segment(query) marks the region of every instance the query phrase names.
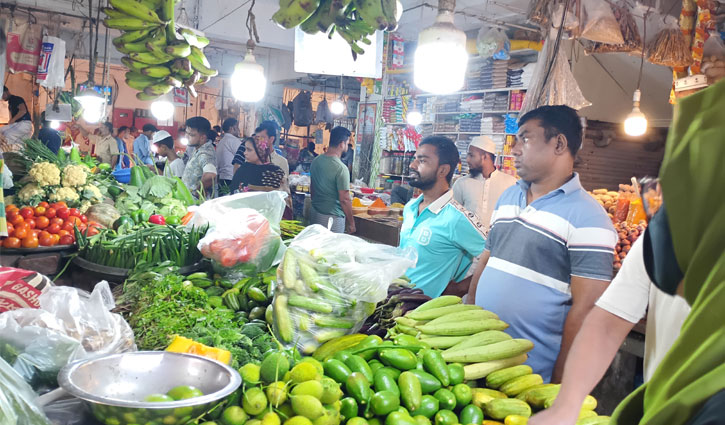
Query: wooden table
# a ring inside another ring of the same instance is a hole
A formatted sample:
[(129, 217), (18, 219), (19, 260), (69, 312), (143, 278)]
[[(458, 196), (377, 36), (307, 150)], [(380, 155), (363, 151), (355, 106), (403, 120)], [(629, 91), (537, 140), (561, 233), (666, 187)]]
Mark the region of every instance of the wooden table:
[(403, 223), (395, 217), (391, 217), (371, 216), (367, 214), (355, 215), (356, 236), (372, 241), (397, 247), (399, 243), (400, 227)]

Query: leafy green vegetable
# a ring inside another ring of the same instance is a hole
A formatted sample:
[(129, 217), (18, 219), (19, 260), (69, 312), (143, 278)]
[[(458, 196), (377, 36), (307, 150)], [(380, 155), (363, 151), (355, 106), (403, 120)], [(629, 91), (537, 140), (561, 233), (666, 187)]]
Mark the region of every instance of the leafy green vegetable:
[(168, 177), (156, 175), (145, 181), (138, 194), (144, 198), (154, 197), (157, 198), (163, 198), (171, 194), (175, 186), (175, 181)]

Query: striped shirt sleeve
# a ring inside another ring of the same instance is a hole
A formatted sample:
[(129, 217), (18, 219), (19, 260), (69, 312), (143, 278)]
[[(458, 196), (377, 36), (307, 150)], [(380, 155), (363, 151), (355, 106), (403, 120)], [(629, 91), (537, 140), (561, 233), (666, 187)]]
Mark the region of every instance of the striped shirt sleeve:
[(614, 252), (617, 236), (610, 224), (610, 227), (581, 227), (572, 229), (568, 241), (568, 248), (571, 266), (571, 275), (591, 279), (609, 281), (612, 279)]
[(245, 144), (242, 142), (236, 152), (232, 161), (232, 165), (238, 164), (240, 165), (245, 162)]

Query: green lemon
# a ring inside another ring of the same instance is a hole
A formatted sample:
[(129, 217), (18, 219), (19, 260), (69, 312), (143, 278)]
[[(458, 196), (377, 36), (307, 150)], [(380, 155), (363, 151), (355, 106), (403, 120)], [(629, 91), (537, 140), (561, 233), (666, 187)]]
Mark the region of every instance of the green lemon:
[(458, 363), (452, 363), (448, 365), (449, 376), (450, 378), (450, 385), (456, 385), (462, 383), (464, 380), (465, 373), (464, 369), (462, 365)]
[(431, 425), (431, 423), (430, 419), (425, 416), (421, 415), (417, 415), (413, 417), (413, 418), (417, 424), (418, 425)]
[(276, 408), (276, 413), (278, 413), (283, 421), (287, 421), (286, 420), (295, 416), (295, 414), (292, 408), (291, 403), (287, 402)]
[(457, 408), (462, 408), (467, 405), (471, 403), (472, 399), (472, 393), (471, 389), (468, 385), (464, 384), (458, 384), (453, 387), (453, 394), (455, 395)]
[(447, 389), (442, 388), (434, 393), (434, 397), (439, 401), (439, 405), (440, 409), (453, 410), (457, 404), (457, 400), (453, 392)]
[(312, 421), (309, 419), (303, 416), (294, 416), (284, 422), (284, 425), (312, 425)]
[(450, 410), (444, 409), (435, 414), (435, 425), (454, 425), (458, 423), (458, 417)]
[[(289, 371), (290, 363), (288, 358), (282, 353), (276, 352), (272, 352), (265, 357), (260, 367), (260, 375), (262, 380), (267, 383), (277, 381)], [(287, 380), (287, 379), (280, 379), (282, 380)]]
[(321, 400), (324, 391), (322, 382), (313, 380), (309, 380), (301, 383), (297, 385), (292, 389), (291, 394), (294, 395), (309, 395)]
[(322, 376), (324, 375), (324, 370), (322, 365), (319, 361), (312, 357), (305, 357), (299, 362), (302, 363), (309, 363), (313, 365), (317, 370), (319, 375)]
[(277, 381), (272, 383), (267, 387), (266, 392), (267, 399), (268, 399), (271, 406), (277, 407), (281, 406), (287, 399), (287, 391), (285, 382)]
[(262, 412), (267, 406), (267, 399), (262, 389), (254, 387), (247, 390), (244, 394), (242, 400), (242, 406), (245, 412), (250, 415), (256, 415)]
[(167, 392), (167, 395), (175, 400), (180, 400), (203, 396), (203, 394), (198, 388), (191, 386), (182, 385), (174, 388)]
[(222, 424), (227, 425), (244, 425), (245, 422), (247, 422), (248, 416), (246, 412), (242, 408), (238, 406), (231, 406), (224, 409), (224, 410), (221, 416), (221, 420)]
[(252, 363), (249, 363), (239, 368), (239, 372), (245, 384), (250, 385), (255, 385), (259, 383), (260, 379), (260, 366)]
[(263, 418), (262, 419), (262, 425), (281, 425), (281, 421), (280, 417), (276, 413), (272, 412), (265, 414)]
[(290, 377), (293, 383), (298, 384), (306, 381), (319, 379), (321, 375), (319, 373), (317, 368), (314, 364), (307, 362), (300, 362), (291, 369), (290, 373)]
[(312, 420), (316, 419), (322, 415), (325, 411), (325, 410), (318, 398), (308, 395), (290, 396), (293, 411), (298, 415), (304, 416)]
[(348, 419), (347, 425), (369, 425), (367, 420), (361, 417), (354, 417), (349, 420)]
[(327, 377), (324, 377), (321, 382), (323, 388), (323, 392), (320, 399), (323, 404), (332, 404), (340, 400), (343, 394), (339, 384), (332, 379)]

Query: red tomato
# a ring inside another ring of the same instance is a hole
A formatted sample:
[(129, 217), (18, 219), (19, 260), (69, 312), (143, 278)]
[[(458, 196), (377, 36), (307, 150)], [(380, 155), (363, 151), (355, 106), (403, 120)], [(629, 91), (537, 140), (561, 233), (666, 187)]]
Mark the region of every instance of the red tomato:
[(56, 210), (62, 208), (67, 208), (67, 206), (66, 202), (62, 201), (61, 201), (59, 202), (58, 202), (51, 204), (51, 207), (55, 208)]
[(23, 218), (27, 219), (32, 217), (34, 216), (34, 212), (33, 208), (29, 207), (24, 207), (20, 209), (20, 214)]
[(226, 267), (230, 267), (234, 266), (237, 262), (237, 256), (234, 251), (234, 250), (226, 248), (222, 250), (221, 255), (221, 262), (222, 266)]
[(14, 229), (15, 229), (12, 223), (7, 223), (7, 231), (8, 235), (12, 235), (14, 233)]
[(65, 235), (72, 235), (71, 233), (65, 230), (62, 229), (57, 232), (57, 234), (60, 238), (61, 237)]
[(46, 232), (41, 232), (38, 239), (39, 239), (39, 245), (44, 246), (50, 246), (54, 245), (54, 239), (52, 235)]
[(24, 223), (25, 221), (23, 217), (21, 215), (17, 214), (18, 215), (13, 215), (12, 217), (8, 218), (8, 222), (9, 221), (16, 227), (19, 225)]
[(63, 225), (65, 221), (62, 219), (58, 217), (53, 217), (55, 218), (50, 219), (50, 224), (57, 224), (60, 226), (62, 226)]
[(46, 210), (46, 208), (39, 205), (40, 206), (35, 207), (34, 211), (34, 215), (37, 217), (42, 216), (45, 214)]
[(21, 245), (21, 241), (18, 237), (12, 237), (12, 236), (5, 239), (2, 244), (4, 248), (19, 248)]
[(58, 234), (51, 234), (51, 236), (53, 239), (53, 245), (55, 245), (59, 243), (60, 237)]
[(87, 236), (93, 236), (98, 234), (99, 232), (98, 228), (94, 226), (90, 226), (89, 228), (88, 226), (84, 233)]
[(44, 229), (50, 225), (50, 220), (46, 217), (41, 215), (35, 219), (36, 224), (36, 228), (43, 229)]
[(61, 229), (61, 225), (56, 223), (52, 223), (54, 224), (50, 224), (46, 229), (49, 233), (54, 234), (58, 234)]
[(82, 214), (79, 216), (82, 222), (84, 223), (88, 223), (88, 219), (86, 215), (84, 214)]
[(29, 235), (31, 234), (37, 238), (39, 234), (42, 231), (39, 229), (31, 229), (30, 231), (31, 233)]
[(70, 216), (80, 217), (81, 213), (80, 212), (77, 208), (70, 208), (69, 211)]
[(41, 202), (37, 205), (39, 206), (47, 209), (48, 207), (49, 209), (49, 203), (44, 201)]
[(25, 221), (25, 222), (31, 229), (35, 229), (36, 225), (36, 222), (34, 218), (27, 218)]
[(73, 224), (69, 222), (65, 222), (61, 227), (61, 229), (65, 230), (73, 234), (74, 228)]
[(50, 207), (46, 209), (45, 216), (50, 219), (56, 217), (56, 209), (51, 207)]
[[(77, 226), (80, 233), (84, 233), (86, 231), (87, 227), (87, 225), (83, 223), (82, 223), (75, 225)], [(73, 234), (74, 236), (74, 233)]]
[(26, 226), (22, 226), (22, 225), (16, 227), (12, 236), (17, 237), (15, 238), (21, 239), (25, 238), (30, 232), (30, 229)]
[(70, 245), (74, 243), (74, 242), (73, 238), (69, 235), (65, 235), (65, 236), (60, 237), (59, 242), (60, 245)]
[(6, 214), (10, 212), (11, 210), (16, 209), (17, 209), (17, 206), (13, 204), (8, 204), (10, 205), (5, 206), (5, 210)]
[(56, 216), (64, 220), (66, 220), (70, 215), (70, 211), (68, 208), (62, 207), (56, 209)]
[(21, 244), (23, 248), (37, 248), (39, 244), (39, 241), (37, 237), (33, 235), (34, 236), (28, 236), (23, 239)]
[(79, 226), (84, 223), (82, 221), (79, 217), (75, 216), (70, 216), (66, 221), (66, 223), (70, 223)]

